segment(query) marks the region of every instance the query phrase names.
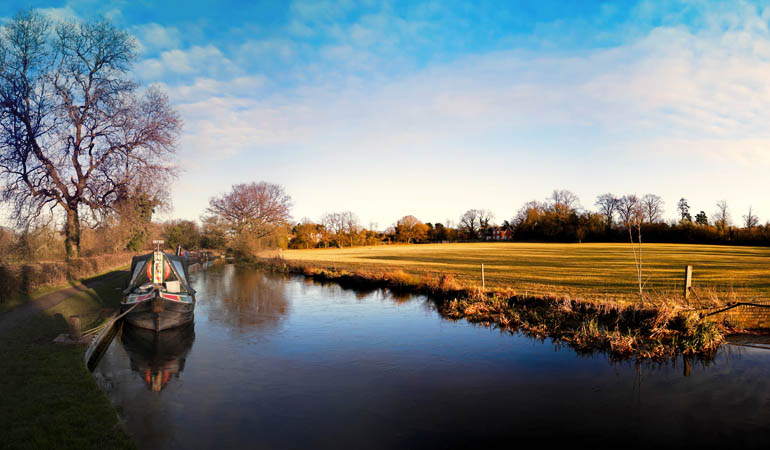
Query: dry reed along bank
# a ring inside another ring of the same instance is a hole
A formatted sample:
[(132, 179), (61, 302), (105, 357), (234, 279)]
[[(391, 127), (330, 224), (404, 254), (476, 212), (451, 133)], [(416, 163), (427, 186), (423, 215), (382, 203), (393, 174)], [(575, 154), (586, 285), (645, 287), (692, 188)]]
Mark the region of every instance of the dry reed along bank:
[[(579, 244), (473, 243), (455, 244), (370, 247), (343, 249), (287, 251), (279, 258), (263, 259), (259, 262), (275, 270), (302, 274), (321, 280), (332, 280), (351, 287), (385, 287), (398, 291), (426, 294), (436, 302), (439, 312), (448, 319), (460, 319), (543, 338), (549, 337), (583, 351), (606, 351), (615, 357), (664, 358), (683, 353), (708, 357), (713, 354), (729, 330), (702, 317), (698, 309), (765, 295), (767, 269), (763, 268), (770, 248), (656, 244), (646, 245), (646, 294), (643, 302), (635, 296), (633, 261), (628, 244)], [(684, 266), (689, 263), (696, 266), (695, 290), (690, 302), (685, 303), (682, 297)], [(481, 288), (480, 263), (485, 263), (486, 290)]]

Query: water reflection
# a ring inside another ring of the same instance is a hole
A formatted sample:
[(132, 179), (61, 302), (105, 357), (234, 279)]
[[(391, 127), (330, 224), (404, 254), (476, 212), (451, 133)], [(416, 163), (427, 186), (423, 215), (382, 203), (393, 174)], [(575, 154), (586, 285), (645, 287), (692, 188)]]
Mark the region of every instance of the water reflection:
[(158, 332), (125, 324), (123, 325), (120, 342), (129, 356), (131, 369), (138, 373), (149, 389), (155, 392), (159, 392), (166, 387), (170, 380), (179, 377), (184, 368), (186, 359), (192, 347), (195, 337), (194, 322), (184, 326)]
[(206, 304), (209, 320), (220, 321), (237, 330), (245, 330), (252, 331), (255, 327), (263, 331), (269, 331), (279, 326), (290, 310), (290, 303), (286, 295), (284, 282), (281, 278), (253, 269), (244, 269), (229, 265), (222, 268), (220, 273), (209, 277), (207, 289), (213, 291), (213, 295), (206, 296), (203, 300)]
[[(674, 446), (766, 446), (765, 437), (770, 435), (770, 351), (744, 346), (723, 346), (713, 360), (681, 358), (664, 361), (615, 361), (600, 353), (579, 353), (563, 343), (441, 318), (433, 303), (423, 296), (402, 296), (380, 289), (365, 291), (304, 279), (221, 266), (193, 275), (193, 287), (199, 291), (194, 338), (181, 336), (176, 359), (170, 356), (172, 347), (156, 346), (156, 340), (124, 333), (122, 345), (113, 344), (95, 371), (140, 448), (462, 448), (576, 445), (639, 447)], [(150, 392), (157, 385), (162, 393)]]
[(427, 312), (438, 312), (437, 304), (432, 300), (425, 296), (412, 294), (403, 290), (395, 290), (383, 287), (374, 287), (362, 285), (359, 283), (340, 283), (336, 281), (332, 281), (309, 278), (294, 275), (290, 277), (292, 283), (297, 283), (301, 285), (303, 293), (310, 294), (321, 289), (328, 295), (334, 297), (348, 295), (353, 295), (359, 302), (365, 302), (376, 300), (387, 303), (392, 303), (398, 305), (417, 304)]

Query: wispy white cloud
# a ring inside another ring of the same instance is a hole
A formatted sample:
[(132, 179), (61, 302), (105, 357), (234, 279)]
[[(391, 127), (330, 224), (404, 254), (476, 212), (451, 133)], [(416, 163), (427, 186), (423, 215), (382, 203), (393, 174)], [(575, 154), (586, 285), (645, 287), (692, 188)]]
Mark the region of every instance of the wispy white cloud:
[[(333, 21), (339, 18), (360, 5), (353, 0), (296, 0), (291, 3), (290, 8), (294, 16), (301, 20), (316, 22)], [(359, 3), (364, 6), (376, 3), (370, 0), (365, 0)]]
[(142, 48), (142, 52), (172, 49), (179, 48), (182, 42), (180, 31), (175, 27), (168, 27), (152, 22), (131, 27), (131, 31), (137, 38)]
[(278, 59), (286, 62), (290, 61), (297, 56), (297, 49), (301, 45), (289, 39), (270, 38), (272, 39), (254, 39), (246, 41), (238, 47), (238, 58), (242, 64), (247, 65), (255, 60), (258, 61), (266, 59)]
[[(180, 156), (190, 170), (270, 175), (275, 181), (293, 182), (299, 206), (311, 204), (297, 214), (313, 216), (324, 198), (340, 198), (350, 182), (362, 187), (346, 197), (363, 218), (388, 223), (406, 207), (437, 214), (463, 202), (472, 202), (488, 189), (507, 189), (516, 180), (515, 198), (504, 197), (490, 207), (510, 210), (557, 177), (567, 186), (572, 178), (589, 196), (610, 189), (660, 192), (687, 189), (679, 171), (688, 171), (688, 177), (709, 177), (722, 169), (736, 186), (760, 169), (770, 168), (770, 40), (770, 11), (746, 3), (710, 6), (715, 12), (696, 14), (697, 26), (685, 25), (683, 18), (702, 6), (698, 1), (661, 15), (659, 2), (641, 2), (630, 11), (633, 21), (654, 21), (663, 25), (650, 30), (628, 25), (627, 33), (613, 45), (561, 51), (546, 39), (559, 34), (585, 33), (584, 25), (558, 21), (535, 25), (533, 34), (548, 51), (518, 50), (514, 44), (496, 46), (515, 50), (455, 51), (440, 58), (422, 54), (435, 37), (462, 49), (458, 36), (445, 36), (441, 21), (450, 15), (439, 1), (410, 7), (408, 15), (394, 13), (388, 3), (303, 1), (293, 2), (281, 33), (265, 36), (262, 27), (241, 27), (238, 41), (213, 41), (198, 45), (178, 28), (151, 22), (131, 27), (145, 49), (145, 59), (135, 66), (138, 76), (146, 82), (162, 82), (186, 121)], [(181, 216), (195, 216), (200, 201), (176, 200)], [(68, 5), (46, 11), (51, 16), (73, 18), (82, 10)], [(598, 168), (616, 174), (599, 182), (583, 179)], [(611, 20), (619, 11), (607, 6), (595, 21)], [(409, 195), (418, 189), (430, 198), (431, 207)], [(432, 182), (451, 192), (432, 193), (421, 186)], [(445, 181), (470, 178), (475, 175), (472, 188)], [(756, 196), (752, 202), (770, 212), (770, 202)], [(453, 20), (461, 30), (464, 18), (456, 14)], [(327, 173), (335, 173), (336, 182), (324, 181)], [(716, 195), (708, 185), (698, 189)]]
[[(377, 187), (383, 178), (414, 176), (403, 160), (417, 167), (428, 167), (439, 156), (445, 178), (461, 177), (473, 166), (486, 173), (486, 183), (498, 187), (519, 162), (535, 169), (548, 167), (549, 152), (563, 164), (581, 164), (586, 160), (605, 165), (622, 165), (626, 175), (613, 181), (622, 189), (657, 191), (668, 189), (679, 181), (662, 168), (655, 185), (642, 172), (662, 167), (697, 161), (695, 165), (709, 173), (713, 167), (743, 167), (747, 170), (770, 166), (770, 90), (770, 35), (761, 18), (764, 12), (742, 12), (737, 22), (696, 31), (681, 26), (660, 27), (624, 45), (558, 55), (544, 55), (521, 51), (502, 51), (467, 56), (445, 63), (436, 63), (394, 78), (364, 78), (354, 69), (379, 65), (383, 55), (366, 48), (375, 38), (366, 31), (351, 26), (349, 38), (320, 50), (322, 60), (345, 61), (347, 69), (330, 76), (324, 65), (307, 64), (308, 81), (279, 92), (263, 88), (271, 83), (269, 77), (241, 78), (251, 88), (230, 96), (227, 85), (236, 86), (239, 82), (201, 78), (172, 90), (186, 119), (187, 130), (183, 143), (184, 152), (212, 167), (221, 161), (280, 166), (283, 157), (303, 164), (292, 166), (292, 176), (277, 169), (286, 178), (298, 177), (316, 186), (297, 195), (307, 204), (319, 204), (325, 189), (340, 189), (320, 182), (318, 172), (333, 170), (350, 180), (361, 174), (367, 175), (367, 199), (390, 185)], [(406, 199), (384, 200), (373, 207), (363, 198), (353, 200), (363, 216), (385, 223), (383, 215), (397, 214)], [(164, 63), (179, 73), (195, 72), (192, 60), (164, 53)], [(477, 165), (480, 161), (503, 161), (492, 168)], [(644, 164), (630, 164), (638, 158), (645, 158)], [(624, 188), (632, 180), (639, 185)]]
[(50, 18), (50, 19), (60, 21), (76, 21), (80, 20), (80, 16), (77, 13), (73, 8), (73, 7), (68, 4), (62, 7), (40, 8), (36, 10)]
[(315, 32), (313, 28), (302, 22), (296, 19), (292, 19), (286, 27), (287, 32), (291, 35), (297, 37), (303, 38), (307, 38), (313, 36)]
[(137, 69), (138, 76), (146, 80), (160, 80), (167, 76), (185, 75), (190, 76), (217, 76), (221, 78), (236, 76), (242, 73), (242, 69), (232, 62), (220, 49), (213, 45), (193, 46), (187, 49), (173, 49), (164, 51), (156, 58), (149, 58), (139, 62)]
[[(403, 130), (413, 128), (459, 134), (505, 130), (515, 131), (535, 127), (589, 128), (598, 134), (633, 136), (637, 139), (649, 135), (679, 139), (718, 139), (728, 143), (730, 139), (770, 137), (766, 124), (770, 117), (770, 86), (765, 79), (770, 70), (770, 38), (753, 34), (752, 39), (741, 39), (744, 29), (711, 36), (699, 36), (682, 29), (658, 29), (643, 39), (626, 46), (562, 57), (539, 57), (515, 52), (501, 52), (465, 58), (448, 64), (435, 65), (407, 77), (381, 84), (357, 83), (343, 79), (334, 85), (302, 86), (284, 99), (276, 95), (274, 105), (255, 100), (250, 106), (238, 105), (242, 115), (265, 108), (286, 111), (314, 111), (294, 118), (290, 123), (317, 122), (319, 131), (330, 129), (323, 122), (353, 120), (359, 125), (358, 130), (372, 130), (387, 126), (391, 135), (398, 136)], [(352, 56), (345, 47), (339, 47), (336, 57)], [(196, 88), (190, 87), (187, 91), (191, 96)]]
[(120, 21), (122, 18), (122, 9), (128, 1), (124, 0), (113, 0), (109, 1), (97, 0), (67, 0), (62, 6), (52, 7), (36, 8), (36, 10), (46, 15), (53, 20), (68, 22), (94, 18), (101, 16), (113, 21)]
[(199, 102), (199, 101), (212, 98), (232, 98), (234, 97), (244, 99), (252, 98), (262, 93), (267, 82), (266, 77), (261, 75), (250, 75), (248, 76), (238, 77), (226, 80), (220, 80), (212, 78), (196, 78), (191, 84), (171, 85), (160, 83), (161, 87), (173, 98), (175, 102), (182, 104)]

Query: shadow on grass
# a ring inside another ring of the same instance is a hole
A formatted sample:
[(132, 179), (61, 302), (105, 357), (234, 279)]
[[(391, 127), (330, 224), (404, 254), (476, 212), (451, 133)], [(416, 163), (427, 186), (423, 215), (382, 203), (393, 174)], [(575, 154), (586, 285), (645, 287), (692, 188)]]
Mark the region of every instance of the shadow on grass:
[(120, 302), (120, 293), (114, 289), (122, 285), (122, 274), (108, 274), (87, 280), (74, 293), (59, 301), (51, 308), (41, 312), (36, 306), (31, 316), (0, 336), (0, 437), (0, 448), (60, 448), (69, 449), (134, 448), (134, 444), (121, 426), (114, 407), (88, 371), (83, 361), (84, 346), (68, 344), (54, 344), (52, 339), (68, 330), (67, 318), (71, 315), (80, 315), (83, 324), (91, 325), (103, 320), (105, 309), (113, 308)]

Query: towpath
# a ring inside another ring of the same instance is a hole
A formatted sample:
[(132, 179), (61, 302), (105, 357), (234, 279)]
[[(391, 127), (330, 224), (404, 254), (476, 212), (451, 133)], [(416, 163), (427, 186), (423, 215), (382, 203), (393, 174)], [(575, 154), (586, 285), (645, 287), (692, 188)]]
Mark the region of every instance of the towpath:
[(29, 301), (10, 310), (0, 314), (0, 337), (21, 323), (41, 312), (56, 305), (70, 297), (89, 290), (94, 287), (103, 284), (111, 282), (125, 273), (124, 271), (114, 271), (99, 276), (88, 279), (79, 284), (49, 293)]

